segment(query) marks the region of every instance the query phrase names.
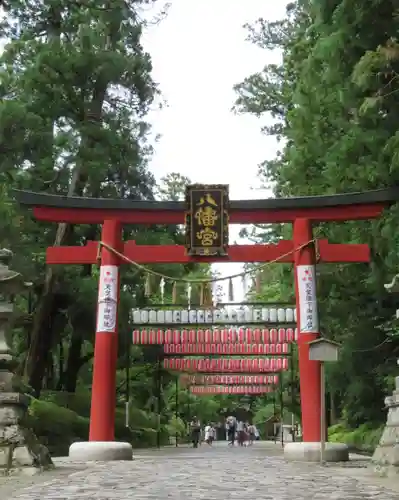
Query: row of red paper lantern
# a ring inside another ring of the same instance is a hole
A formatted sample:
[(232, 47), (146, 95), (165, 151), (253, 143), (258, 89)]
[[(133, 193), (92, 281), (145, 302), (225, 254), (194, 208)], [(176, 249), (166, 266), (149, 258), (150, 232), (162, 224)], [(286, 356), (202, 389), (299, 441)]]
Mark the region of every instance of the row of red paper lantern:
[(265, 385), (274, 385), (278, 384), (278, 375), (194, 375), (182, 374), (181, 378), (182, 384), (193, 385), (195, 384), (200, 385), (222, 385), (220, 384), (229, 385), (252, 385), (256, 384)]
[(191, 386), (190, 389), (191, 393), (196, 394), (247, 394), (251, 395), (260, 394), (266, 394), (274, 391), (271, 386), (267, 386), (262, 385), (258, 386), (217, 386)]
[(289, 354), (289, 343), (283, 343), (281, 344), (164, 344), (164, 352), (167, 354), (182, 354), (186, 355), (217, 354), (231, 355), (235, 354), (244, 355), (280, 355)]
[(261, 329), (243, 328), (241, 329), (225, 329), (203, 330), (199, 329), (181, 330), (134, 330), (132, 336), (133, 344), (159, 344), (216, 344), (220, 343), (223, 344), (271, 344), (296, 342), (298, 338), (297, 329), (290, 328), (270, 329)]
[(272, 372), (288, 370), (288, 358), (268, 358), (254, 359), (250, 358), (232, 359), (221, 358), (213, 359), (178, 358), (164, 358), (163, 365), (165, 369), (180, 371), (213, 372), (247, 372), (249, 373), (254, 372), (258, 373), (265, 372)]

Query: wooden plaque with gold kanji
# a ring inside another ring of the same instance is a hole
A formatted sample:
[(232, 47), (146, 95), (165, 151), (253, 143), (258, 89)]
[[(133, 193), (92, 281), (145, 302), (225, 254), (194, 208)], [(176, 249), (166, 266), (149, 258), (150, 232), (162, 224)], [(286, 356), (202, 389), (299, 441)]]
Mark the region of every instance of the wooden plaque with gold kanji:
[(207, 185), (195, 184), (186, 187), (186, 201), (187, 205), (186, 218), (186, 242), (187, 254), (191, 256), (226, 256), (228, 248), (228, 229), (229, 217), (228, 213), (229, 199), (228, 185)]

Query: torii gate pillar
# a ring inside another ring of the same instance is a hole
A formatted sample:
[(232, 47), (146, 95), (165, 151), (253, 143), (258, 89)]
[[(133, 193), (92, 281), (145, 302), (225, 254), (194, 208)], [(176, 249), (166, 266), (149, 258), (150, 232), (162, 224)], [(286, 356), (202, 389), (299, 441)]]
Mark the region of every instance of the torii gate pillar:
[[(90, 424), (89, 441), (114, 441), (114, 429), (116, 398), (116, 377), (118, 341), (117, 335), (118, 319), (119, 285), (119, 258), (104, 246), (101, 251), (101, 262), (98, 295), (97, 318), (94, 353), (92, 390)], [(102, 229), (102, 241), (111, 247), (120, 250), (122, 246), (121, 233), (121, 224), (115, 220), (105, 220)]]
[(293, 234), (294, 248), (300, 248), (295, 253), (295, 286), (298, 332), (298, 358), (300, 377), (300, 391), (301, 401), (303, 442), (320, 442), (321, 432), (320, 424), (321, 420), (320, 415), (321, 404), (320, 397), (320, 362), (309, 360), (309, 342), (316, 339), (319, 335), (315, 264), (316, 264), (315, 246), (311, 244), (303, 246), (313, 239), (311, 221), (304, 218), (298, 218), (293, 223)]
[[(294, 248), (300, 249), (295, 252), (294, 260), (295, 272), (295, 287), (297, 314), (298, 342), (298, 360), (300, 376), (300, 388), (303, 442), (286, 443), (284, 450), (284, 457), (288, 460), (317, 462), (321, 458), (321, 439), (322, 433), (326, 433), (326, 429), (321, 429), (321, 412), (324, 407), (321, 398), (321, 365), (320, 361), (309, 360), (309, 343), (317, 338), (320, 334), (318, 312), (316, 281), (316, 259), (315, 244), (305, 244), (313, 239), (311, 220), (304, 218), (296, 218), (293, 222), (293, 234)], [(348, 446), (343, 443), (325, 443), (324, 459), (329, 462), (338, 462), (350, 460)]]
[[(69, 455), (73, 460), (84, 461), (132, 460), (133, 453), (131, 444), (126, 442), (115, 442), (114, 428), (115, 424), (116, 390), (116, 376), (118, 349), (118, 309), (120, 289), (119, 267), (121, 263), (119, 258), (105, 247), (102, 247), (97, 310), (97, 319), (95, 340), (89, 438), (89, 442), (81, 442), (73, 443), (69, 450)], [(121, 224), (117, 219), (108, 219), (103, 222), (101, 241), (120, 252), (123, 246)]]

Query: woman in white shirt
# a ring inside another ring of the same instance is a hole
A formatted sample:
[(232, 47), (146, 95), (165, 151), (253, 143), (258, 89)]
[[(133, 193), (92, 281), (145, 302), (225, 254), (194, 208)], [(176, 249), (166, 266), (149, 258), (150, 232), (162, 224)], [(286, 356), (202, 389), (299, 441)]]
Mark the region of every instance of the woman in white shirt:
[(212, 428), (210, 424), (208, 424), (205, 426), (204, 433), (205, 433), (204, 438), (205, 442), (209, 445), (213, 444), (212, 443), (211, 435), (212, 431)]

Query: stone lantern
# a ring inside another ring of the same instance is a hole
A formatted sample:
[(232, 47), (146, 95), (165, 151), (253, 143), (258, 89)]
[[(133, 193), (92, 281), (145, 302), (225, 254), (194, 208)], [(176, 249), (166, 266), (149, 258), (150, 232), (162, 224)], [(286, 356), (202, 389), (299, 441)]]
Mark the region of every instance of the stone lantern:
[(8, 474), (27, 469), (32, 473), (53, 466), (48, 450), (40, 444), (32, 432), (24, 426), (24, 420), (29, 403), (29, 397), (22, 393), (18, 377), (13, 373), (16, 365), (11, 348), (10, 329), (14, 311), (12, 297), (30, 285), (25, 283), (20, 273), (10, 270), (8, 265), (13, 255), (11, 251), (4, 249), (0, 249), (0, 474)]
[[(372, 460), (376, 472), (382, 475), (393, 475), (397, 476), (399, 465), (399, 375), (395, 379), (395, 388), (391, 396), (387, 396), (384, 401), (385, 406), (388, 410), (387, 421), (379, 443), (373, 455)], [(391, 283), (383, 285), (388, 292), (399, 296), (399, 274), (392, 279)], [(399, 308), (396, 312), (396, 318), (399, 318)]]

